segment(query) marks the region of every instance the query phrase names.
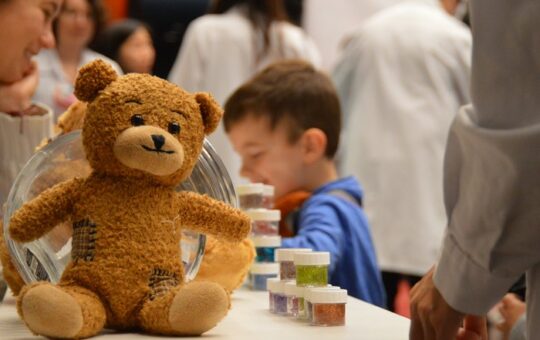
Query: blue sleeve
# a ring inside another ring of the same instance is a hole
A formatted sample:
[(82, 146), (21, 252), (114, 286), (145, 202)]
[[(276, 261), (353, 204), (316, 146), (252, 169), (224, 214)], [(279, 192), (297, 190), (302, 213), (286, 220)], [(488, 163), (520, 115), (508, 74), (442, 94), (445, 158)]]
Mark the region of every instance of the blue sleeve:
[(336, 265), (340, 260), (344, 243), (344, 232), (340, 226), (340, 222), (336, 211), (332, 204), (325, 204), (321, 202), (319, 203), (310, 204), (301, 210), (299, 221), (299, 230), (297, 236), (289, 238), (283, 239), (282, 243), (282, 247), (287, 248), (310, 248), (316, 251), (326, 251), (330, 252), (331, 262), (329, 269), (329, 276), (333, 275)]

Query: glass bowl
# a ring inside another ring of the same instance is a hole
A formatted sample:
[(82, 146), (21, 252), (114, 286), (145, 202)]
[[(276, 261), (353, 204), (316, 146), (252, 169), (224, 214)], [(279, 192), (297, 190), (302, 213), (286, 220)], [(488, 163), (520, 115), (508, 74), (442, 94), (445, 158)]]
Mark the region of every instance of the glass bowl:
[[(58, 137), (38, 152), (31, 158), (18, 175), (9, 193), (5, 208), (3, 233), (10, 253), (18, 270), (26, 283), (41, 280), (46, 280), (54, 283), (58, 282), (65, 267), (70, 260), (72, 227), (70, 223), (64, 222), (39, 239), (29, 243), (21, 244), (10, 239), (8, 231), (10, 216), (21, 206), (44, 190), (60, 182), (77, 176), (82, 178), (90, 173), (90, 167), (85, 158), (80, 129)], [(237, 208), (237, 199), (231, 179), (222, 162), (209, 142), (205, 140), (199, 160), (192, 172), (191, 176), (178, 187), (177, 191), (186, 190), (206, 194), (215, 199), (220, 200), (232, 206)], [(184, 265), (186, 282), (192, 280), (196, 275), (203, 257), (205, 245), (205, 235), (184, 229), (180, 244), (182, 261)]]

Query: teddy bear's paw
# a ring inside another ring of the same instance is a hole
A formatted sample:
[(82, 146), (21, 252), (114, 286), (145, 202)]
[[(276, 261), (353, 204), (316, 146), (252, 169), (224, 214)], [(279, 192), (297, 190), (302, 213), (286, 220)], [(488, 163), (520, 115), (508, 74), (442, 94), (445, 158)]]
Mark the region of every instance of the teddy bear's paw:
[(20, 313), (22, 317), (31, 331), (37, 334), (55, 338), (73, 338), (79, 333), (83, 326), (83, 317), (81, 308), (78, 302), (70, 295), (59, 288), (49, 284), (41, 284), (31, 288), (21, 296), (20, 309)]
[(199, 335), (213, 328), (227, 313), (229, 306), (229, 297), (225, 290), (218, 284), (211, 282), (193, 282), (188, 284), (178, 292), (171, 304), (169, 311), (169, 319), (170, 325), (174, 331), (184, 335)]

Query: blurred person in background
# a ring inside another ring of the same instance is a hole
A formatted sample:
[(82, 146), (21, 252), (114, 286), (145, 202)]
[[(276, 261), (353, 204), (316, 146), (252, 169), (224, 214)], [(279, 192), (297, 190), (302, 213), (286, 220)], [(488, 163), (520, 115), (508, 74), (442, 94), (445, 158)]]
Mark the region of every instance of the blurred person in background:
[[(49, 48), (54, 46), (54, 38), (51, 27), (52, 21), (59, 11), (62, 0), (0, 0), (0, 39), (3, 48), (0, 54), (0, 208), (5, 202), (14, 179), (42, 139), (50, 137), (52, 133), (52, 112), (45, 107), (34, 105), (31, 99), (38, 82), (38, 70), (31, 58), (43, 48)], [(0, 209), (0, 218), (4, 210)]]
[[(283, 0), (217, 0), (212, 2), (209, 13), (193, 21), (188, 28), (176, 60), (168, 78), (171, 82), (175, 83), (189, 91), (209, 91), (220, 104), (240, 85), (254, 74), (272, 62), (284, 59), (303, 59), (317, 66), (321, 63), (318, 49), (302, 29), (289, 22)], [(240, 162), (225, 134), (221, 126), (209, 138), (225, 165), (235, 185), (239, 184)]]
[(143, 23), (137, 20), (131, 19), (127, 19), (112, 24), (103, 30), (97, 37), (95, 42), (92, 47), (97, 52), (102, 54), (118, 63), (124, 73), (147, 73), (151, 74), (155, 59), (156, 54), (149, 28)]
[(101, 58), (111, 63), (117, 72), (121, 72), (120, 67), (112, 60), (88, 48), (105, 25), (105, 12), (100, 0), (65, 0), (57, 18), (53, 23), (53, 30), (56, 40), (56, 47), (42, 51), (36, 58), (39, 67), (39, 84), (34, 99), (47, 105), (52, 108), (56, 118), (70, 106), (75, 100), (73, 93), (73, 86), (79, 67), (97, 58)]
[(350, 36), (333, 73), (333, 78), (343, 106), (345, 128), (340, 159), (342, 175), (356, 175), (364, 185), (366, 211), (370, 223), (390, 310), (408, 315), (408, 289), (436, 262), (447, 220), (443, 200), (443, 160), (449, 128), (460, 107), (469, 102), (469, 86), (472, 42), (470, 30), (452, 15), (459, 1), (451, 0), (409, 0), (389, 7), (372, 16)]

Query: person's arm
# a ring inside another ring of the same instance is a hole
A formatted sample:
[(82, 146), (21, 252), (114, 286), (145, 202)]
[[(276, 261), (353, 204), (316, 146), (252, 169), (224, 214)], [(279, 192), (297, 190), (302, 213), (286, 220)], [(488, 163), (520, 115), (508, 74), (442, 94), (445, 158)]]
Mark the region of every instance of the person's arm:
[(310, 204), (303, 212), (302, 210), (299, 221), (299, 229), (298, 234), (294, 237), (282, 239), (282, 247), (291, 248), (310, 248), (316, 251), (326, 251), (330, 252), (331, 261), (329, 269), (329, 275), (332, 275), (336, 264), (339, 262), (344, 244), (344, 238), (343, 231), (339, 226), (339, 221), (335, 209), (329, 204)]
[(442, 253), (433, 278), (425, 281), (413, 292), (411, 310), (412, 314), (411, 339), (426, 339), (436, 333), (436, 339), (449, 339), (454, 338), (463, 314), (483, 315), (497, 302), (524, 271), (540, 261), (540, 235), (536, 226), (540, 217), (537, 205), (540, 200), (540, 161), (538, 150), (540, 143), (540, 116), (537, 111), (540, 106), (540, 58), (535, 37), (539, 27), (540, 3), (521, 0), (512, 1), (494, 0), (474, 0), (471, 4), (473, 35), (472, 106), (462, 110), (452, 126), (448, 142), (445, 169), (445, 197), (449, 219), (449, 224), (443, 245)]

